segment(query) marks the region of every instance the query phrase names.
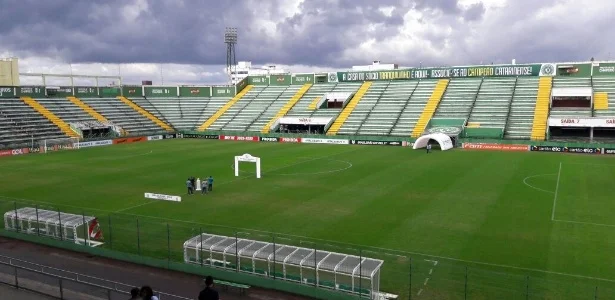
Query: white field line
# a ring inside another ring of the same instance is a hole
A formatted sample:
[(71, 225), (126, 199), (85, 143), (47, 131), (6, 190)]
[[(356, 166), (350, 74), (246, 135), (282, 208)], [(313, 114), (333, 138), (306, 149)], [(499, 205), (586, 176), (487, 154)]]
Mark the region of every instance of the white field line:
[(539, 175), (534, 175), (528, 176), (523, 179), (523, 183), (527, 186), (533, 189), (544, 192), (552, 194), (554, 193), (554, 191), (550, 191), (533, 186), (531, 184), (527, 183), (527, 180), (531, 178), (538, 177), (548, 176), (557, 175), (555, 174), (537, 174)]
[[(425, 289), (427, 288), (427, 284), (430, 279), (431, 276), (433, 272), (433, 270), (438, 263), (438, 261), (434, 260), (425, 259), (425, 261), (433, 263), (434, 267), (430, 268), (429, 273), (429, 275), (425, 280), (423, 285)], [(422, 293), (423, 289), (422, 287), (418, 292), (417, 295), (418, 297)]]
[(588, 225), (596, 226), (609, 227), (615, 227), (615, 225), (613, 224), (605, 224), (599, 223), (585, 222), (577, 221), (561, 220), (555, 219), (552, 221), (556, 222), (569, 223), (573, 224)]
[[(357, 148), (339, 153), (315, 158), (286, 165), (276, 168), (269, 170), (266, 172), (261, 172), (264, 174), (272, 172), (293, 166), (321, 159), (330, 157), (347, 153), (356, 151), (359, 149)], [(165, 200), (152, 200), (145, 203), (143, 203), (133, 206), (114, 211), (116, 212), (122, 212), (154, 203), (160, 202)], [(214, 186), (219, 186), (238, 181), (244, 179), (249, 178), (254, 176), (254, 174), (249, 174), (251, 175), (241, 176), (231, 180), (220, 183)], [(350, 162), (350, 168), (352, 165)]]
[(554, 196), (554, 198), (552, 210), (552, 215), (551, 219), (552, 221), (555, 220), (555, 213), (557, 198), (559, 187), (561, 172), (562, 167), (562, 163), (560, 161), (558, 173), (556, 186)]

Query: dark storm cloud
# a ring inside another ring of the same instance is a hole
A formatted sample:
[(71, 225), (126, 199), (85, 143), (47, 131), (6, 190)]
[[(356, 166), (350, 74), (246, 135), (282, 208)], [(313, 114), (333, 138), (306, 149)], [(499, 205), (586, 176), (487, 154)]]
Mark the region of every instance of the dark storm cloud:
[[(287, 17), (282, 10), (284, 0), (268, 1), (238, 0), (228, 1), (192, 1), (166, 0), (146, 1), (148, 8), (140, 13), (138, 6), (130, 7), (134, 1), (108, 0), (98, 2), (59, 0), (48, 1), (26, 0), (5, 0), (0, 11), (0, 49), (30, 55), (46, 56), (77, 63), (88, 62), (116, 63), (137, 62), (155, 63), (220, 64), (225, 62), (225, 48), (223, 42), (223, 34), (225, 26), (239, 27), (240, 39), (237, 51), (238, 59), (251, 60), (256, 63), (274, 62), (282, 64), (327, 65), (337, 66), (363, 62), (343, 61), (342, 52), (354, 49), (364, 41), (370, 38), (380, 41), (397, 34), (403, 23), (403, 17), (410, 9), (442, 11), (447, 14), (463, 14), (456, 1), (448, 0), (310, 0), (303, 3), (299, 12)], [(477, 8), (466, 12), (465, 18), (478, 19), (484, 11)], [(261, 18), (273, 21), (273, 25), (262, 25)], [(381, 7), (392, 7), (390, 14), (381, 12)], [(125, 15), (139, 15), (135, 19), (125, 18)], [(272, 37), (267, 32), (275, 32)]]

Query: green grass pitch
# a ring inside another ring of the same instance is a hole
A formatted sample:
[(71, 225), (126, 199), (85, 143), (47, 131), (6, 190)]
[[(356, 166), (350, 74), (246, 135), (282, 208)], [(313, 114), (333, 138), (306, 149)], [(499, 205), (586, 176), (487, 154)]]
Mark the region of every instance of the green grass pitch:
[[(274, 233), (278, 242), (385, 259), (380, 289), (406, 297), (411, 293), (413, 299), (527, 299), (588, 299), (598, 293), (599, 299), (615, 297), (615, 161), (612, 157), (537, 153), (474, 152), (459, 150), (428, 153), (404, 147), (356, 146), (229, 142), (194, 140), (171, 140), (4, 158), (0, 162), (0, 209), (4, 212), (19, 206), (33, 206), (94, 215), (100, 218), (106, 239), (104, 247), (159, 258), (167, 258), (169, 241), (172, 259), (182, 260), (182, 242), (200, 231), (266, 240)], [(214, 193), (207, 195), (186, 196), (185, 183), (188, 176), (205, 177), (210, 175), (215, 177)], [(254, 178), (254, 164), (241, 164), (241, 177), (233, 177), (233, 156), (248, 153), (262, 158), (263, 179)], [(182, 203), (144, 199), (144, 192), (183, 195)], [(167, 228), (171, 238), (167, 242)]]

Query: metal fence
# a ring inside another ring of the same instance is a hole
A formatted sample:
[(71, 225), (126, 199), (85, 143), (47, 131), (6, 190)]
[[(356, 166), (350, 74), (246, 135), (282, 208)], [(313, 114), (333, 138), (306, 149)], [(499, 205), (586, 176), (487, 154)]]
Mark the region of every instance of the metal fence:
[[(477, 262), (462, 261), (451, 258), (438, 257), (389, 249), (340, 243), (284, 234), (228, 227), (210, 224), (203, 224), (131, 214), (82, 209), (71, 206), (53, 207), (31, 203), (0, 200), (0, 211), (3, 212), (23, 207), (27, 207), (73, 213), (98, 217), (104, 238), (104, 244), (100, 246), (115, 253), (131, 254), (125, 257), (138, 257), (137, 263), (155, 261), (159, 267), (172, 268), (184, 263), (184, 242), (201, 233), (215, 234), (271, 243), (276, 243), (383, 260), (379, 291), (397, 295), (403, 299), (615, 299), (615, 281), (560, 273), (513, 267), (490, 265)], [(271, 272), (251, 275), (260, 278), (268, 278), (275, 281), (280, 279), (282, 269), (276, 269)], [(335, 286), (324, 287), (313, 284), (314, 288), (336, 289)], [(367, 282), (359, 283), (364, 287), (368, 286)], [(50, 238), (41, 236), (37, 241)], [(274, 263), (273, 268), (281, 268)], [(81, 245), (77, 247), (89, 247)]]
[[(0, 255), (0, 283), (17, 288), (61, 299), (106, 299), (110, 300), (121, 299), (125, 299), (130, 295), (130, 291), (134, 286), (108, 280), (96, 277), (42, 265), (6, 256)], [(188, 298), (157, 291), (155, 293), (162, 300), (188, 300)]]

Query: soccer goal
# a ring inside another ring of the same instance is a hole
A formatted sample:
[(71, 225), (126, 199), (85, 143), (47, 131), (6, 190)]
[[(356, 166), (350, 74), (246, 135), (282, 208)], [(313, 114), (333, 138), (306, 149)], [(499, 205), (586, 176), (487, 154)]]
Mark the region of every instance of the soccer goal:
[(70, 137), (66, 138), (46, 139), (38, 141), (38, 145), (40, 148), (40, 153), (46, 153), (51, 151), (70, 150), (79, 149), (79, 138), (75, 137)]
[(261, 159), (258, 157), (253, 156), (247, 153), (240, 156), (235, 156), (235, 166), (234, 168), (235, 172), (235, 176), (239, 176), (239, 168), (240, 162), (251, 162), (256, 164), (256, 178), (261, 178)]

